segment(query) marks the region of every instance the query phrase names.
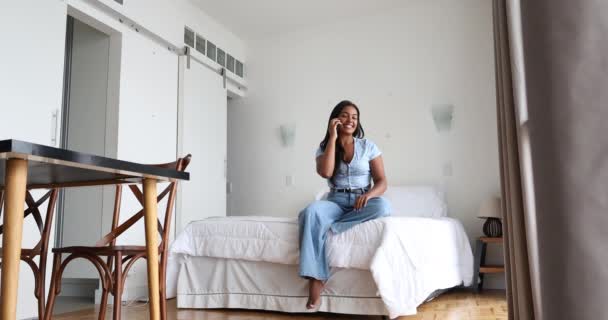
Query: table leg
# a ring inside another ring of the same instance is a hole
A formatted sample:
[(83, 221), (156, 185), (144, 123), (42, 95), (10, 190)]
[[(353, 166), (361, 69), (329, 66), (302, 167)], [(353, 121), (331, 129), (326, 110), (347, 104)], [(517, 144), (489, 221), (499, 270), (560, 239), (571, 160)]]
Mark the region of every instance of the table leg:
[(474, 259), (474, 270), (472, 286), (473, 289), (476, 293), (480, 291), (481, 286), (481, 282), (479, 278), (480, 272), (479, 274), (482, 258), (482, 249), (484, 245), (484, 244), (481, 240), (477, 239), (476, 242), (476, 246), (474, 254), (475, 254)]
[(4, 227), (1, 279), (0, 304), (0, 318), (5, 320), (16, 319), (16, 312), (18, 288), (20, 259), (21, 252), (24, 212), (24, 206), (26, 189), (27, 173), (27, 160), (19, 159), (8, 159), (6, 163), (5, 178), (5, 203), (3, 223)]
[(143, 185), (144, 199), (145, 239), (146, 237), (147, 257), (148, 285), (149, 292), (150, 312), (150, 319), (155, 320), (160, 320), (159, 273), (158, 250), (157, 239), (158, 235), (157, 224), (157, 181), (153, 179), (144, 179)]

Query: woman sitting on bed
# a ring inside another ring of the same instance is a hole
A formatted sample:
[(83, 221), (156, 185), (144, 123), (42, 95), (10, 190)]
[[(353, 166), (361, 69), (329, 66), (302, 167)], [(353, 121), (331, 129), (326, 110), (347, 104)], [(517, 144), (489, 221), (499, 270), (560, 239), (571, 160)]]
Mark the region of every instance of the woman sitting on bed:
[[(309, 297), (306, 309), (316, 309), (320, 304), (320, 297), (325, 282), (329, 277), (329, 267), (325, 249), (326, 234), (330, 229), (335, 233), (343, 232), (357, 224), (373, 219), (390, 215), (390, 206), (388, 201), (380, 197), (385, 191), (387, 186), (381, 152), (373, 142), (364, 138), (364, 131), (359, 121), (359, 108), (351, 101), (341, 101), (331, 112), (327, 132), (316, 153), (316, 168), (319, 175), (327, 179), (331, 191), (326, 200), (315, 201), (302, 211), (299, 216), (300, 250), (300, 276), (309, 279)], [(373, 186), (370, 185), (373, 178)]]

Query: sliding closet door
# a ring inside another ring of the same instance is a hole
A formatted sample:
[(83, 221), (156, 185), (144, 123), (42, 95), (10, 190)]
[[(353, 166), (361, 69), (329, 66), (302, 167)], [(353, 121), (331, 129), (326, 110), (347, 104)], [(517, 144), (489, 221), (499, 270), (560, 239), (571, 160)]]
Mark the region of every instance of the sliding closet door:
[(181, 183), (181, 191), (178, 199), (176, 228), (178, 233), (190, 222), (212, 216), (226, 216), (226, 171), (227, 137), (227, 93), (224, 87), (222, 76), (192, 59), (189, 69), (186, 65), (186, 60), (183, 56), (180, 60), (180, 86), (179, 149), (181, 154), (192, 153), (192, 161), (187, 170), (190, 174), (190, 181)]

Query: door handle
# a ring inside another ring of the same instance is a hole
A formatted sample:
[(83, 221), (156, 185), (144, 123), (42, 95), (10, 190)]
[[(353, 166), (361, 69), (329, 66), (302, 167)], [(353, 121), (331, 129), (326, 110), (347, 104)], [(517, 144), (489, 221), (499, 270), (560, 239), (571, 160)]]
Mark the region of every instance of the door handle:
[(59, 126), (58, 122), (59, 120), (59, 110), (55, 109), (52, 113), (51, 122), (51, 145), (57, 147), (57, 130)]

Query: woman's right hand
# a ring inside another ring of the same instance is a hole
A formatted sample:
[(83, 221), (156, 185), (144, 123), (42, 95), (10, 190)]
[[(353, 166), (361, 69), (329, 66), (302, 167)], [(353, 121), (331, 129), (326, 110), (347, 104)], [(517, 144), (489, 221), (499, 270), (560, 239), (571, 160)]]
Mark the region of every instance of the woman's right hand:
[(337, 128), (340, 124), (341, 126), (341, 121), (337, 118), (335, 118), (330, 120), (328, 128), (329, 137), (334, 141), (336, 140), (338, 136)]

